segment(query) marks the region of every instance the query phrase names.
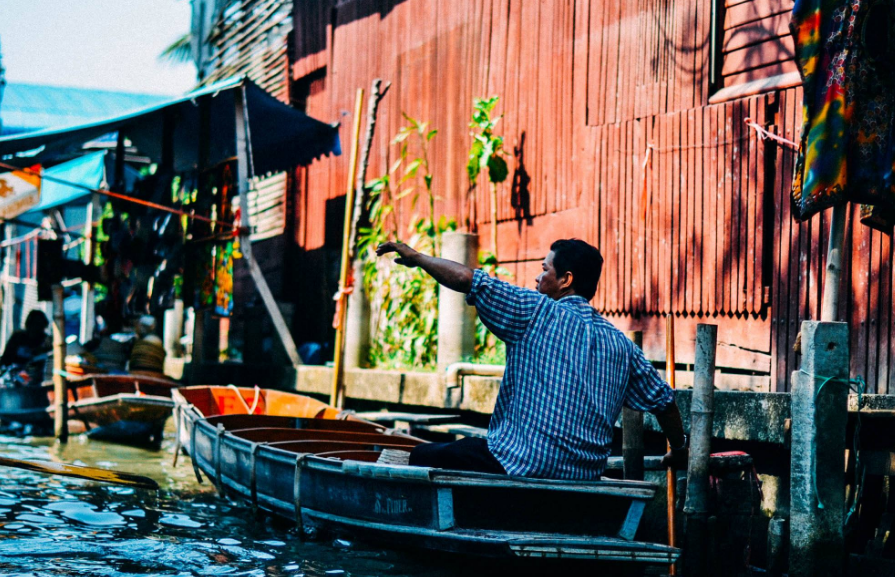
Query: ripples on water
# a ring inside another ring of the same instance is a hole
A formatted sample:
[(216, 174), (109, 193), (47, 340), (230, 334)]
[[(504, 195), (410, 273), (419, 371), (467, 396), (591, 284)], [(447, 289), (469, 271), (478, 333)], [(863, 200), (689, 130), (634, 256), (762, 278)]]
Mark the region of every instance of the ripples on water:
[(346, 542), (300, 542), (289, 528), (268, 517), (255, 517), (250, 509), (219, 499), (210, 484), (197, 484), (188, 458), (182, 458), (175, 469), (172, 464), (170, 431), (160, 451), (137, 449), (74, 437), (63, 447), (46, 438), (20, 439), (0, 436), (4, 455), (19, 459), (38, 459), (118, 469), (155, 478), (163, 490), (152, 492), (61, 477), (53, 477), (11, 468), (0, 468), (0, 576), (20, 577), (68, 575), (114, 577), (157, 575), (189, 576), (312, 577), (423, 575), (437, 577), (459, 574), (457, 569), (435, 568), (431, 558), (376, 550)]

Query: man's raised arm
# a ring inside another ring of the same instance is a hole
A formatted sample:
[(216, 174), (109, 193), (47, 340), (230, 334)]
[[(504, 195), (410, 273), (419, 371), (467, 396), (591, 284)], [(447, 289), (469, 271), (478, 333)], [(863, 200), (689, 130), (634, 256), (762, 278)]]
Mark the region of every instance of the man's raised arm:
[(420, 267), (431, 276), (440, 284), (450, 289), (458, 292), (467, 293), (471, 291), (474, 271), (465, 265), (456, 262), (419, 253), (405, 244), (388, 241), (379, 246), (376, 252), (379, 257), (395, 251), (399, 256), (395, 261), (399, 264), (410, 267)]

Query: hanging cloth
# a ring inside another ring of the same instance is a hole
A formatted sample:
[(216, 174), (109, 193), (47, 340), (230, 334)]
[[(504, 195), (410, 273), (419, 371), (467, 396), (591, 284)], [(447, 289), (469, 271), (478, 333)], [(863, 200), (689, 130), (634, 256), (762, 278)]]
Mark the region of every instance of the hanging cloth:
[(862, 223), (890, 234), (895, 218), (895, 177), (892, 172), (895, 155), (895, 39), (893, 23), (895, 0), (796, 0), (791, 27), (795, 43), (796, 60), (803, 80), (803, 122), (799, 152), (793, 179), (792, 197), (793, 213), (798, 220), (806, 220), (819, 211), (846, 202), (864, 203), (861, 211)]

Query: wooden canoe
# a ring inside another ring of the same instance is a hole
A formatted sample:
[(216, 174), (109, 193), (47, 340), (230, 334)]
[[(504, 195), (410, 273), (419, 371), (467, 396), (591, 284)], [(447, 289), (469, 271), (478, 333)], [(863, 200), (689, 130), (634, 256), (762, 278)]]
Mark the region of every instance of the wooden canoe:
[[(281, 392), (221, 387), (187, 387), (174, 392), (180, 439), (192, 457), (197, 476), (206, 475), (222, 494), (240, 498), (259, 508), (290, 520), (306, 530), (323, 529), (351, 533), (374, 540), (443, 551), (498, 557), (538, 557), (667, 564), (678, 558), (679, 549), (633, 540), (647, 501), (654, 497), (657, 486), (643, 482), (619, 481), (580, 482), (553, 481), (377, 463), (383, 450), (408, 451), (423, 440), (391, 433), (379, 425), (359, 420), (338, 419), (338, 411), (308, 397), (290, 402), (301, 410), (279, 412)], [(225, 407), (236, 411), (227, 415)]]
[[(89, 436), (96, 438), (136, 444), (160, 442), (166, 420), (172, 413), (174, 403), (171, 392), (178, 387), (178, 383), (163, 377), (133, 373), (124, 375), (95, 374), (79, 376), (67, 375), (68, 385), (69, 419), (83, 422)], [(48, 392), (50, 404), (47, 411), (51, 418), (55, 412), (53, 389)]]

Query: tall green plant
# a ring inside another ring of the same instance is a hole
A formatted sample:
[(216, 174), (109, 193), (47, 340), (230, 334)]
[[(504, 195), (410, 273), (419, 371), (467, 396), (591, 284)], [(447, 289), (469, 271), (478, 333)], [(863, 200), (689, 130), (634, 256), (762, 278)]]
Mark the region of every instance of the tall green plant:
[(471, 199), (471, 205), (475, 204), (474, 191), (480, 175), (483, 170), (487, 169), (487, 174), (490, 185), (491, 199), (491, 239), (492, 253), (496, 260), (498, 255), (497, 238), (497, 184), (505, 181), (508, 175), (508, 166), (504, 158), (506, 154), (503, 148), (503, 138), (493, 133), (502, 116), (494, 118), (492, 114), (500, 97), (494, 96), (486, 99), (478, 98), (474, 100), (471, 126), (473, 139), (467, 166), (467, 172), (470, 183)]
[[(401, 128), (391, 143), (397, 147), (397, 157), (386, 174), (367, 183), (369, 224), (358, 229), (358, 246), (362, 261), (364, 287), (371, 304), (371, 336), (370, 365), (378, 368), (415, 367), (433, 367), (437, 357), (437, 283), (420, 269), (403, 267), (390, 260), (376, 257), (375, 248), (388, 240), (402, 240), (400, 207), (408, 196), (411, 214), (404, 241), (419, 251), (434, 255), (438, 254), (443, 232), (457, 228), (454, 220), (436, 216), (432, 176), (429, 164), (429, 144), (438, 132), (405, 114), (408, 125)], [(422, 195), (428, 214), (420, 215), (415, 211)]]

